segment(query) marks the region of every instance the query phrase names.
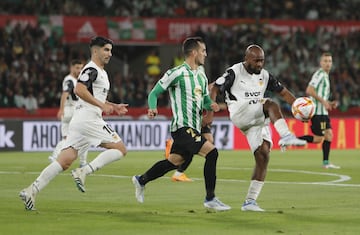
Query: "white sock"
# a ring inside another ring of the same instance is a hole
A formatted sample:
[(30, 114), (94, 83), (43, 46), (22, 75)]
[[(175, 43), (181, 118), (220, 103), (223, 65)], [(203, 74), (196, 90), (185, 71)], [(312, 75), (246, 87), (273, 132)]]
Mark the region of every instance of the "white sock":
[(83, 154), (79, 156), (80, 166), (85, 166), (87, 164), (87, 160), (88, 150), (86, 150)]
[(291, 133), (285, 120), (286, 119), (281, 118), (279, 119), (278, 120), (274, 122), (274, 126), (277, 132), (279, 133), (280, 137), (282, 137), (286, 135), (291, 134)]
[(264, 181), (251, 180), (250, 187), (249, 185), (248, 193), (246, 197), (246, 199), (250, 199), (257, 200), (258, 197), (261, 191), (264, 184)]
[(104, 166), (110, 163), (120, 159), (123, 155), (124, 154), (120, 151), (116, 149), (109, 149), (102, 152), (91, 162), (84, 167), (83, 168), (83, 169), (87, 175), (96, 171), (100, 169)]
[(58, 142), (54, 150), (53, 149), (52, 157), (55, 159), (57, 159), (60, 152), (61, 152), (63, 145), (65, 141), (65, 139), (62, 139), (62, 140)]
[(184, 173), (177, 170), (174, 172), (174, 176), (178, 177), (179, 176), (183, 174)]
[[(35, 194), (39, 192), (56, 176), (63, 171), (63, 169), (61, 165), (56, 161), (54, 161), (45, 168), (43, 170), (38, 177), (34, 182), (32, 185), (33, 186), (33, 193), (35, 193)], [(36, 190), (34, 190), (35, 187)]]

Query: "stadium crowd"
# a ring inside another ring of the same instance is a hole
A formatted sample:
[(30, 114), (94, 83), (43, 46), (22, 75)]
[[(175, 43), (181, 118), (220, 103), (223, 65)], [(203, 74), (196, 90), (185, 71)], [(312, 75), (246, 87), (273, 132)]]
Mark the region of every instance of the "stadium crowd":
[(166, 17), (198, 17), (221, 18), (248, 18), (293, 19), (311, 19), (334, 20), (360, 20), (360, 14), (358, 10), (360, 6), (359, 0), (287, 0), (283, 1), (263, 0), (244, 0), (231, 2), (220, 0), (129, 0), (67, 0), (61, 1), (39, 0), (2, 0), (0, 3), (0, 14), (25, 14), (34, 15), (38, 14), (43, 15), (86, 15), (99, 16)]
[[(298, 96), (303, 96), (304, 92), (311, 75), (319, 65), (319, 55), (324, 51), (330, 51), (333, 55), (334, 65), (330, 76), (333, 83), (333, 98), (340, 101), (340, 108), (345, 111), (352, 106), (360, 106), (360, 50), (359, 31), (351, 32), (346, 35), (339, 35), (331, 31), (317, 30), (316, 33), (293, 31), (287, 34), (277, 34), (262, 25), (243, 25), (232, 27), (218, 27), (217, 31), (195, 30), (194, 35), (201, 36), (206, 40), (208, 51), (208, 77), (214, 79), (221, 75), (224, 70), (228, 65), (241, 61), (243, 49), (248, 45), (255, 42), (264, 48), (266, 55), (266, 66)], [(57, 1), (26, 0), (19, 8), (18, 1), (5, 1), (0, 2), (0, 9), (8, 14), (36, 14), (52, 14), (77, 15), (83, 14), (96, 15), (112, 15), (127, 16), (127, 14), (145, 16), (164, 16), (219, 17), (226, 18), (239, 16), (243, 17), (276, 18), (294, 18), (299, 19), (301, 15), (306, 16), (300, 19), (344, 19), (359, 19), (358, 1), (332, 1), (320, 0), (311, 4), (319, 5), (316, 9), (317, 13), (309, 14), (308, 0), (267, 1), (261, 1), (262, 7), (257, 7), (256, 1), (241, 1), (241, 7), (236, 1), (232, 4), (228, 4), (224, 1), (194, 0), (178, 1), (155, 0), (151, 1), (113, 1), (109, 0), (99, 1), (92, 0), (82, 1), (76, 1), (66, 0), (64, 4)], [(63, 77), (68, 73), (68, 62), (73, 58), (78, 58), (86, 61), (88, 56), (86, 52), (77, 50), (77, 46), (69, 44), (63, 44), (60, 38), (53, 34), (47, 37), (39, 26), (30, 26), (22, 27), (18, 26), (0, 28), (0, 107), (24, 107), (35, 96), (39, 107), (58, 107), (61, 93), (61, 85)], [(119, 73), (110, 74), (112, 86), (111, 97), (115, 102), (125, 102), (134, 107), (144, 107), (146, 103), (147, 92), (151, 89), (154, 81), (147, 79), (145, 74), (135, 74), (130, 72), (126, 77)], [(160, 100), (160, 105), (168, 106), (166, 98)], [(158, 7), (154, 8), (146, 5), (150, 2)], [(220, 7), (212, 7), (216, 2)], [(182, 14), (178, 8), (184, 9)]]

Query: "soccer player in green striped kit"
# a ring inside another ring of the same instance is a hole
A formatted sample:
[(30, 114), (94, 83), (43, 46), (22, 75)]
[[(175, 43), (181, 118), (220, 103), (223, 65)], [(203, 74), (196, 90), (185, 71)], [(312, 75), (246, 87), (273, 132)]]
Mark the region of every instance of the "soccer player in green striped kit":
[(205, 42), (199, 37), (188, 37), (183, 43), (183, 51), (185, 58), (185, 62), (181, 65), (167, 71), (157, 83), (150, 93), (148, 99), (148, 117), (151, 119), (157, 115), (157, 99), (160, 94), (168, 90), (169, 92), (173, 116), (171, 124), (171, 134), (174, 141), (171, 149), (169, 158), (164, 160), (159, 161), (143, 174), (133, 176), (132, 181), (135, 187), (135, 196), (138, 202), (143, 203), (145, 186), (149, 182), (158, 178), (170, 171), (175, 169), (187, 159), (192, 158), (195, 153), (205, 158), (204, 173), (206, 196), (203, 204), (205, 208), (221, 211), (231, 210), (231, 207), (223, 203), (215, 196), (216, 174), (216, 167), (218, 155), (218, 150), (211, 142), (207, 140), (201, 135), (202, 113), (204, 109), (207, 110), (219, 111), (219, 105), (210, 99), (208, 88), (208, 80), (203, 70), (199, 68), (205, 61), (207, 55)]
[(337, 107), (337, 101), (329, 101), (330, 93), (330, 82), (329, 75), (332, 65), (332, 54), (326, 52), (321, 55), (320, 62), (320, 67), (313, 75), (307, 87), (306, 92), (314, 102), (316, 106), (315, 115), (311, 119), (311, 128), (313, 135), (305, 135), (298, 138), (305, 140), (309, 143), (313, 143), (317, 144), (322, 142), (323, 162), (323, 168), (328, 169), (339, 169), (340, 167), (329, 162), (329, 157), (330, 151), (333, 134), (329, 116), (328, 112)]

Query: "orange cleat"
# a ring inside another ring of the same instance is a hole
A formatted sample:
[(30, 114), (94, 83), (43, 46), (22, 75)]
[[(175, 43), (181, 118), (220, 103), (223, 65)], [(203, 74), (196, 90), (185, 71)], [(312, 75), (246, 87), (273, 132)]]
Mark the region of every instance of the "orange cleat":
[(187, 177), (185, 173), (180, 174), (182, 175), (176, 176), (175, 177), (175, 173), (171, 178), (171, 180), (174, 182), (192, 182), (193, 180)]

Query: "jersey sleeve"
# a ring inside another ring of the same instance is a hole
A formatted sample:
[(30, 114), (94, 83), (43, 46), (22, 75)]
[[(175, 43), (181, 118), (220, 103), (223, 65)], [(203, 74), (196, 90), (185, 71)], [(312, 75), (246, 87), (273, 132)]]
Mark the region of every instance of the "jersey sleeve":
[(165, 89), (163, 89), (159, 82), (155, 85), (155, 86), (151, 91), (148, 96), (148, 107), (151, 109), (156, 109), (157, 107), (157, 99), (159, 95), (165, 91)]
[(266, 90), (273, 92), (277, 92), (277, 93), (281, 92), (284, 88), (284, 87), (281, 83), (281, 82), (276, 79), (270, 72), (269, 74), (269, 79), (268, 84)]
[(232, 86), (234, 82), (235, 78), (235, 73), (232, 69), (228, 69), (223, 75), (216, 79), (215, 84), (219, 89), (221, 93), (225, 93), (223, 92), (228, 91), (230, 94), (230, 89)]
[(70, 80), (65, 80), (63, 86), (63, 91), (65, 92), (69, 92), (69, 93), (74, 89), (74, 85), (72, 81)]
[(97, 69), (91, 67), (87, 67), (89, 68), (84, 69), (80, 75), (78, 81), (79, 82), (83, 84), (88, 88), (90, 88), (92, 84), (96, 79), (98, 75), (98, 73)]
[(309, 83), (309, 85), (315, 88), (318, 87), (318, 86), (322, 79), (321, 74), (319, 72), (315, 72), (317, 73), (314, 73)]
[(174, 70), (170, 69), (162, 76), (158, 82), (159, 85), (165, 90), (169, 87), (170, 87), (177, 77), (179, 73), (177, 70)]
[(76, 100), (78, 99), (74, 92), (74, 83), (70, 80), (66, 80), (64, 83), (64, 87), (63, 91), (66, 92), (68, 92), (70, 95), (72, 99), (72, 100)]

